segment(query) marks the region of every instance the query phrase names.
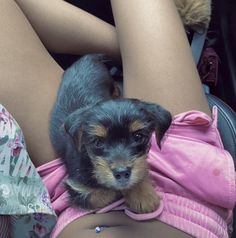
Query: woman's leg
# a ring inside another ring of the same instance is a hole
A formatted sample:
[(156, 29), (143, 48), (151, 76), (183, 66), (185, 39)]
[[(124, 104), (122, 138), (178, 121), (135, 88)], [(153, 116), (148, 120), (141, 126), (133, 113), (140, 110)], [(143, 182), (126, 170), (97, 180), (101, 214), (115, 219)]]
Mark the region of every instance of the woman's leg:
[(150, 1), (137, 0), (121, 1), (111, 0), (121, 52), (124, 70), (124, 92), (127, 97), (132, 97), (158, 103), (164, 106), (174, 114), (180, 113), (189, 110), (199, 110), (211, 115), (202, 88), (196, 68), (193, 61), (190, 49), (185, 32), (173, 0), (148, 0)]
[[(12, 0), (0, 0), (0, 70), (1, 74), (0, 79), (0, 103), (3, 104), (16, 119), (20, 125), (24, 133), (28, 151), (34, 164), (37, 166), (56, 158), (48, 136), (49, 115), (52, 108), (63, 71), (51, 57), (38, 37), (42, 38), (45, 44), (53, 50), (53, 40), (56, 46), (54, 50), (68, 53), (81, 54), (91, 49), (98, 52), (104, 52), (114, 57), (118, 58), (118, 47), (114, 28), (94, 17), (79, 10), (77, 11), (69, 4), (65, 4), (65, 10), (63, 13), (63, 6), (64, 2), (60, 0), (43, 1), (17, 1), (27, 14), (32, 23), (29, 23), (19, 6)], [(70, 17), (77, 22), (73, 25), (70, 21)], [(71, 49), (66, 47), (71, 44), (74, 46)], [(34, 17), (30, 17), (30, 8)], [(44, 20), (43, 25), (39, 25), (41, 20)], [(71, 23), (73, 31), (69, 31)], [(54, 15), (48, 18), (49, 13)], [(59, 20), (60, 14), (64, 16)], [(48, 34), (55, 29), (53, 34)], [(95, 35), (90, 35), (91, 30)], [(47, 8), (46, 3), (50, 3)], [(35, 28), (38, 34), (35, 33)]]
[(15, 0), (27, 17), (47, 49), (57, 53), (84, 54), (91, 52), (94, 53), (105, 53), (117, 59), (120, 57), (119, 49), (117, 41), (115, 28), (111, 25), (76, 7), (62, 0), (42, 0), (38, 1), (26, 0)]
[(16, 118), (24, 133), (28, 150), (33, 161), (36, 166), (55, 158), (54, 152), (51, 146), (48, 134), (48, 124), (50, 111), (55, 98), (61, 75), (63, 71), (50, 56), (20, 9), (14, 1), (2, 0), (0, 2), (0, 62), (0, 70), (1, 74), (0, 79), (0, 103), (4, 105), (11, 114)]

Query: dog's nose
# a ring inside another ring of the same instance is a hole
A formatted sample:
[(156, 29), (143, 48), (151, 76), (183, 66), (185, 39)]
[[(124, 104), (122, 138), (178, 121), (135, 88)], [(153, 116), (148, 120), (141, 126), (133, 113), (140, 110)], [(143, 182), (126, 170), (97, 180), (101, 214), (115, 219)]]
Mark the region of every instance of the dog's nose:
[(113, 170), (113, 174), (116, 179), (116, 180), (121, 181), (128, 180), (130, 177), (131, 173), (131, 169), (129, 168), (117, 168)]

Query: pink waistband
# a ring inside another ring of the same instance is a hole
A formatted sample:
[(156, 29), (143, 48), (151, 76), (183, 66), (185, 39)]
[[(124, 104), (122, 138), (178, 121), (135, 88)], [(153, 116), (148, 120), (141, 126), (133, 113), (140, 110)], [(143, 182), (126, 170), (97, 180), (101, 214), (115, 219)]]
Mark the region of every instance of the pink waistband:
[[(170, 225), (187, 233), (195, 237), (202, 238), (228, 238), (230, 232), (227, 230), (232, 222), (232, 212), (228, 210), (220, 209), (216, 211), (207, 206), (192, 200), (179, 196), (167, 193), (157, 192), (162, 198), (160, 206), (155, 212), (146, 214), (136, 214), (127, 209), (124, 203), (124, 199), (119, 200), (110, 205), (95, 212), (95, 213), (105, 213), (111, 211), (125, 211), (123, 212), (134, 220), (143, 221), (152, 219), (156, 219), (160, 221)], [(79, 218), (85, 215), (89, 214), (94, 213), (94, 211), (85, 211), (85, 210), (68, 207), (59, 217), (58, 222), (52, 234), (51, 233), (51, 238), (56, 238), (61, 231), (66, 225)]]
[(96, 212), (99, 213), (103, 213), (108, 212), (112, 210), (123, 210), (130, 217), (135, 220), (142, 221), (152, 219), (156, 219), (186, 232), (187, 233), (199, 238), (228, 238), (228, 226), (232, 221), (232, 212), (219, 209), (217, 212), (206, 206), (202, 204), (192, 200), (179, 196), (172, 194), (167, 193), (163, 193), (157, 192), (162, 197), (162, 201), (159, 208), (155, 212), (146, 214), (136, 214), (130, 211), (126, 208), (124, 204), (124, 200), (122, 199)]
[[(222, 212), (221, 216), (215, 211), (197, 202), (183, 197), (177, 196), (173, 194), (163, 194), (164, 207), (163, 211), (157, 219), (163, 222), (173, 226), (187, 233), (199, 238), (229, 238), (228, 230), (228, 226), (231, 221), (232, 213), (231, 211), (227, 211)], [(226, 219), (223, 219), (224, 215)]]

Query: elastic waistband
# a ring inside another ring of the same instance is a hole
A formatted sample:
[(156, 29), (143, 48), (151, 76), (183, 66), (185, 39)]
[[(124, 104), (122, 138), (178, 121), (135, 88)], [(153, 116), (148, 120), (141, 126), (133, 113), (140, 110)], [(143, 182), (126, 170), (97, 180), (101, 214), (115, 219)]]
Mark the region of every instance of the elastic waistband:
[[(158, 193), (162, 198), (160, 207), (152, 213), (144, 214), (136, 214), (127, 209), (124, 203), (124, 199), (121, 199), (95, 212), (96, 213), (105, 213), (114, 210), (122, 210), (130, 217), (135, 220), (143, 221), (145, 220), (156, 219), (160, 221), (185, 232), (197, 238), (229, 238), (229, 229), (232, 222), (232, 211), (220, 208), (218, 213), (217, 208), (209, 207), (193, 200), (179, 196), (171, 194), (159, 192)], [(59, 232), (65, 225), (82, 216), (91, 212), (84, 213), (79, 209), (68, 208), (65, 212), (59, 219), (62, 222), (58, 222), (56, 228), (52, 237), (56, 237)]]
[[(165, 223), (175, 227), (181, 230), (198, 238), (229, 238), (228, 230), (228, 226), (232, 219), (232, 211), (227, 210), (218, 208), (221, 212), (220, 213), (216, 212), (217, 208), (215, 207), (215, 210), (212, 210), (212, 205), (211, 208), (198, 202), (179, 196), (172, 194), (158, 192), (158, 194), (162, 196), (163, 210), (158, 212), (159, 216), (155, 218)], [(128, 211), (126, 214), (134, 219), (135, 219), (135, 216), (132, 216), (132, 212)], [(143, 217), (145, 220), (145, 215)], [(152, 214), (155, 215), (155, 212)]]

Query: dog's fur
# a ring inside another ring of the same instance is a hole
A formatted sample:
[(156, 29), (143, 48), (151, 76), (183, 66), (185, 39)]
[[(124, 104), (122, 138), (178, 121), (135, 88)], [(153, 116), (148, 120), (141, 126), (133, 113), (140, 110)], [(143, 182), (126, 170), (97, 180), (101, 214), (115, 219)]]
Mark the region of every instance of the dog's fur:
[(184, 25), (187, 30), (191, 30), (190, 29), (198, 31), (207, 29), (211, 18), (211, 0), (174, 0), (181, 18)]
[(103, 63), (105, 57), (101, 55), (87, 55), (82, 58), (65, 71), (51, 116), (50, 131), (51, 140), (56, 151), (61, 158), (64, 159), (68, 174), (68, 179), (65, 184), (70, 194), (72, 203), (83, 208), (90, 209), (94, 209), (106, 206), (122, 195), (123, 195), (129, 208), (137, 213), (150, 212), (156, 209), (159, 203), (159, 198), (156, 194), (149, 180), (146, 158), (150, 145), (149, 143), (152, 132), (156, 132), (157, 143), (159, 144), (165, 132), (168, 128), (171, 122), (171, 115), (159, 105), (148, 103), (134, 99), (129, 99), (113, 98), (113, 93), (115, 89), (113, 80), (110, 76), (109, 72)]

